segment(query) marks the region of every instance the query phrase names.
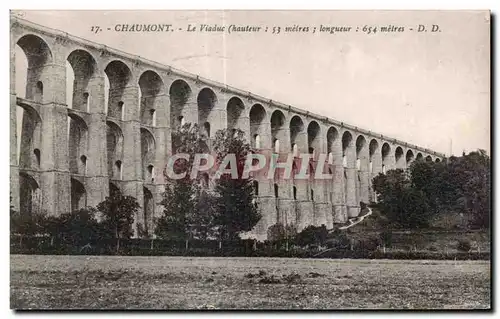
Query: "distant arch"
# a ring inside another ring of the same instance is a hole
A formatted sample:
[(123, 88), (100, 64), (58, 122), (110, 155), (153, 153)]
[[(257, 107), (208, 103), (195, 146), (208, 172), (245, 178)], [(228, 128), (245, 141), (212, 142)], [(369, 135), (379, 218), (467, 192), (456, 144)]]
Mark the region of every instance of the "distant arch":
[(262, 148), (261, 138), (260, 140), (261, 135), (265, 134), (266, 130), (265, 126), (266, 122), (267, 114), (264, 108), (261, 104), (254, 104), (251, 108), (249, 113), (250, 123), (250, 133), (252, 137), (251, 146), (255, 148)]
[[(370, 142), (369, 147), (369, 169), (370, 173), (373, 173), (374, 169), (373, 167), (374, 163), (374, 159), (375, 154), (377, 154), (379, 150), (379, 144), (377, 140), (376, 139), (372, 139)], [(379, 164), (381, 163), (379, 162), (378, 162)]]
[(392, 163), (390, 163), (390, 155), (391, 149), (390, 145), (386, 142), (382, 144), (382, 153), (381, 151), (382, 159), (382, 173), (386, 173), (388, 169), (392, 167)]
[(405, 161), (403, 155), (404, 153), (402, 147), (398, 146), (395, 151), (395, 156), (396, 168), (399, 169), (404, 169), (405, 167)]
[(68, 121), (68, 147), (69, 169), (72, 174), (78, 174), (85, 175), (85, 168), (81, 162), (81, 157), (87, 155), (88, 137), (88, 128), (86, 123), (84, 119), (77, 115), (73, 113), (68, 113), (69, 120)]
[(284, 151), (283, 146), (286, 146), (282, 142), (286, 140), (286, 128), (285, 124), (286, 120), (285, 116), (281, 110), (275, 110), (271, 116), (271, 132), (273, 143), (274, 152), (277, 153)]
[(154, 136), (151, 131), (145, 128), (140, 128), (141, 140), (141, 147), (142, 175), (142, 179), (150, 181), (153, 177), (149, 172), (148, 168), (150, 164), (155, 161), (154, 154), (155, 156), (155, 140)]
[(355, 155), (353, 147), (353, 138), (352, 134), (348, 131), (345, 131), (342, 136), (342, 149), (343, 163), (344, 167), (348, 167), (350, 163), (353, 167), (354, 165), (355, 159)]
[[(198, 123), (210, 123), (212, 120), (212, 111), (217, 103), (218, 102), (217, 97), (215, 93), (212, 89), (208, 88), (203, 88), (199, 93), (197, 98), (198, 112)], [(204, 133), (210, 138), (209, 131)]]
[(330, 164), (334, 164), (335, 160), (335, 156), (334, 152), (335, 148), (335, 144), (337, 140), (339, 134), (337, 129), (332, 126), (328, 129), (327, 134), (327, 142), (328, 162)]
[(185, 107), (192, 95), (192, 91), (188, 83), (179, 79), (174, 81), (171, 85), (169, 89), (170, 103), (170, 114), (171, 126), (173, 129), (181, 127), (184, 124), (183, 121), (185, 118)]
[(413, 151), (409, 149), (408, 151), (407, 149), (406, 158), (406, 165), (407, 169), (411, 165), (415, 158)]
[(152, 126), (156, 126), (156, 120), (157, 108), (164, 107), (161, 102), (162, 102), (159, 97), (165, 94), (164, 83), (160, 76), (155, 72), (151, 70), (147, 70), (141, 74), (138, 82), (140, 90), (140, 120), (142, 124)]
[[(123, 158), (123, 134), (121, 128), (115, 123), (111, 121), (107, 121), (107, 136), (106, 134), (107, 142), (107, 151), (108, 171), (108, 175), (114, 179), (121, 179), (121, 174)], [(119, 163), (119, 167), (115, 164)]]
[(289, 126), (290, 134), (290, 146), (297, 145), (298, 150), (299, 154), (303, 149), (306, 146), (302, 144), (307, 142), (302, 139), (302, 137), (305, 129), (303, 120), (299, 116), (295, 115), (291, 118)]
[(309, 123), (307, 130), (308, 142), (308, 147), (309, 153), (314, 155), (321, 151), (321, 129), (318, 123), (318, 122), (314, 121), (314, 120)]
[(67, 88), (67, 104), (69, 108), (81, 111), (90, 112), (90, 100), (94, 97), (89, 94), (96, 91), (93, 89), (101, 83), (96, 83), (94, 75), (97, 73), (97, 64), (93, 56), (87, 51), (80, 49), (73, 50), (68, 56), (66, 64)]
[(227, 119), (227, 128), (230, 129), (234, 129), (238, 128), (238, 124), (240, 121), (243, 114), (244, 114), (245, 106), (243, 102), (240, 98), (236, 97), (233, 97), (229, 99), (229, 100), (226, 107)]
[[(21, 106), (17, 108), (17, 111), (21, 110), (21, 112), (16, 120), (16, 126), (21, 129), (18, 134), (16, 143), (19, 167), (21, 168), (32, 169), (36, 170), (40, 169), (41, 159), (40, 149), (42, 148), (42, 134), (41, 127), (42, 122), (40, 116), (37, 111), (30, 107)], [(21, 119), (19, 124), (19, 118)]]
[(126, 111), (125, 108), (130, 106), (124, 103), (125, 97), (125, 90), (129, 85), (132, 78), (132, 74), (130, 68), (123, 62), (119, 60), (113, 60), (105, 67), (105, 74), (109, 83), (109, 88), (107, 98), (108, 99), (107, 106), (107, 115), (114, 118), (123, 120)]
[(364, 156), (368, 155), (366, 141), (365, 137), (363, 135), (359, 135), (356, 139), (356, 168), (359, 170), (365, 170), (368, 163), (368, 159)]

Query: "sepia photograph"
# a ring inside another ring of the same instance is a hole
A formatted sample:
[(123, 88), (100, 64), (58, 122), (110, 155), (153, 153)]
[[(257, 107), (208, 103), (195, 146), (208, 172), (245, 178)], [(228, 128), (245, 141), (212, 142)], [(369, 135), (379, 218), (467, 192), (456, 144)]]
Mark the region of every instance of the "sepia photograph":
[(10, 309), (21, 310), (491, 310), (491, 208), (491, 51), (492, 13), (487, 10), (354, 10), (121, 10), (10, 10)]

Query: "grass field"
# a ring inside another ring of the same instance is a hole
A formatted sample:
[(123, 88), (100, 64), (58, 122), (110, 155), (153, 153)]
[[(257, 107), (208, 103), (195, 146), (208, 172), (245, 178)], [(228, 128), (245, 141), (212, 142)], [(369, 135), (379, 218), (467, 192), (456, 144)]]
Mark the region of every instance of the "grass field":
[(11, 255), (11, 308), (22, 309), (236, 309), (413, 309), (421, 308), (444, 309), (482, 309), (490, 307), (490, 261), (417, 261), (395, 260), (338, 260), (316, 259), (164, 257), (67, 256)]

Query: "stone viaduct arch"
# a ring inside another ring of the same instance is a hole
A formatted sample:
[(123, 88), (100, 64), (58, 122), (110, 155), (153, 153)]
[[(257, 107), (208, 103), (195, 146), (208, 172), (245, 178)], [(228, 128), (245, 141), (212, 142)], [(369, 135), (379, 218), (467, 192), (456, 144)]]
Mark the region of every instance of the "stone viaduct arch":
[[(242, 129), (253, 148), (265, 154), (314, 154), (313, 162), (318, 161), (320, 154), (325, 153), (324, 173), (330, 173), (330, 179), (305, 181), (258, 180), (258, 204), (264, 216), (251, 235), (260, 239), (266, 238), (268, 228), (278, 222), (296, 225), (300, 230), (310, 224), (333, 226), (359, 214), (359, 203), (377, 200), (371, 188), (371, 179), (379, 173), (395, 168), (407, 169), (414, 160), (441, 161), (444, 155), (371, 132), (191, 74), (54, 30), (19, 19), (11, 19), (11, 126), (11, 149), (10, 156), (13, 205), (25, 213), (44, 210), (55, 215), (86, 206), (95, 206), (112, 192), (119, 191), (137, 198), (141, 206), (141, 212), (136, 219), (148, 232), (152, 232), (154, 215), (158, 210), (164, 181), (162, 172), (166, 159), (171, 153), (171, 132), (185, 123), (196, 123), (208, 137), (213, 137), (218, 129)], [(25, 69), (17, 68), (16, 60), (25, 57)], [(25, 87), (16, 91), (16, 78), (22, 78)]]

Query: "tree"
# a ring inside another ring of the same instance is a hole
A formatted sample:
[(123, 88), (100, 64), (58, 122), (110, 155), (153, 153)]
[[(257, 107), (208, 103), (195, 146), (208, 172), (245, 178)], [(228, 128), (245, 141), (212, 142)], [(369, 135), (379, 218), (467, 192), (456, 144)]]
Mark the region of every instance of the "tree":
[(189, 244), (189, 239), (201, 233), (203, 229), (207, 228), (208, 218), (206, 210), (200, 200), (200, 197), (204, 196), (204, 206), (211, 201), (205, 192), (200, 188), (200, 177), (191, 178), (190, 174), (193, 164), (195, 154), (208, 152), (206, 137), (200, 134), (198, 126), (189, 123), (184, 125), (181, 129), (172, 133), (172, 147), (175, 153), (185, 153), (190, 155), (190, 160), (177, 160), (174, 169), (174, 173), (179, 173), (186, 172), (185, 177), (180, 179), (172, 179), (166, 174), (167, 183), (161, 204), (164, 208), (163, 215), (156, 220), (156, 225), (155, 234), (161, 238), (173, 238), (185, 241), (186, 250)]
[(196, 194), (195, 185), (188, 179), (180, 179), (166, 185), (161, 204), (164, 208), (163, 215), (158, 218), (155, 230), (155, 234), (160, 238), (164, 239), (169, 238), (184, 240), (187, 248), (189, 240), (191, 236), (190, 231), (191, 224), (193, 223), (193, 218), (196, 214), (197, 203), (198, 201)]
[(116, 240), (116, 252), (119, 252), (120, 246), (120, 239), (124, 238), (129, 239), (133, 234), (132, 225), (134, 221), (134, 217), (140, 207), (135, 197), (123, 195), (120, 191), (114, 191), (102, 202), (98, 204), (97, 209), (102, 215), (102, 219), (100, 223), (100, 227), (103, 232), (102, 236), (110, 236)]
[(449, 165), (449, 174), (453, 179), (454, 188), (459, 197), (460, 211), (469, 216), (470, 220), (469, 226), (473, 228), (489, 228), (490, 224), (490, 220), (491, 208), (490, 204), (491, 182), (491, 167), (490, 158), (483, 149), (476, 152), (472, 152), (459, 158), (454, 158)]
[(408, 174), (400, 170), (392, 170), (384, 174), (377, 175), (373, 180), (373, 188), (378, 194), (378, 206), (382, 213), (386, 215), (393, 224), (408, 228), (427, 227), (431, 217), (437, 214), (448, 214), (457, 212), (468, 217), (470, 228), (488, 228), (490, 223), (490, 196), (491, 186), (490, 157), (482, 150), (458, 157), (453, 156), (439, 163), (423, 161), (415, 161), (410, 167)]
[(233, 130), (225, 129), (216, 132), (214, 144), (214, 149), (217, 155), (216, 163), (219, 165), (224, 164), (223, 159), (230, 154), (235, 157), (235, 163), (229, 163), (229, 165), (236, 165), (237, 178), (233, 178), (229, 173), (221, 175), (216, 181), (215, 187), (217, 212), (214, 218), (214, 224), (218, 226), (220, 239), (223, 240), (232, 240), (237, 239), (239, 233), (243, 231), (250, 231), (257, 223), (262, 218), (255, 205), (253, 181), (251, 177), (243, 178), (243, 172), (246, 159), (251, 150), (250, 145), (244, 140), (244, 132), (238, 129)]
[[(200, 133), (199, 126), (196, 124), (186, 123), (179, 129), (172, 132), (172, 150), (173, 154), (178, 154), (182, 153), (190, 155), (190, 159), (187, 161), (181, 159), (176, 161), (174, 168), (174, 172), (177, 173), (187, 172), (186, 180), (188, 179), (193, 165), (194, 155), (197, 154), (204, 153), (205, 154), (209, 152), (207, 141), (207, 136)], [(169, 179), (168, 175), (165, 176)]]
[(424, 191), (412, 187), (411, 181), (407, 173), (400, 169), (387, 171), (387, 174), (380, 173), (373, 180), (373, 188), (378, 194), (378, 201), (377, 206), (384, 215), (386, 215), (393, 226), (407, 228), (419, 228), (428, 226), (428, 224), (431, 214), (429, 203)]

